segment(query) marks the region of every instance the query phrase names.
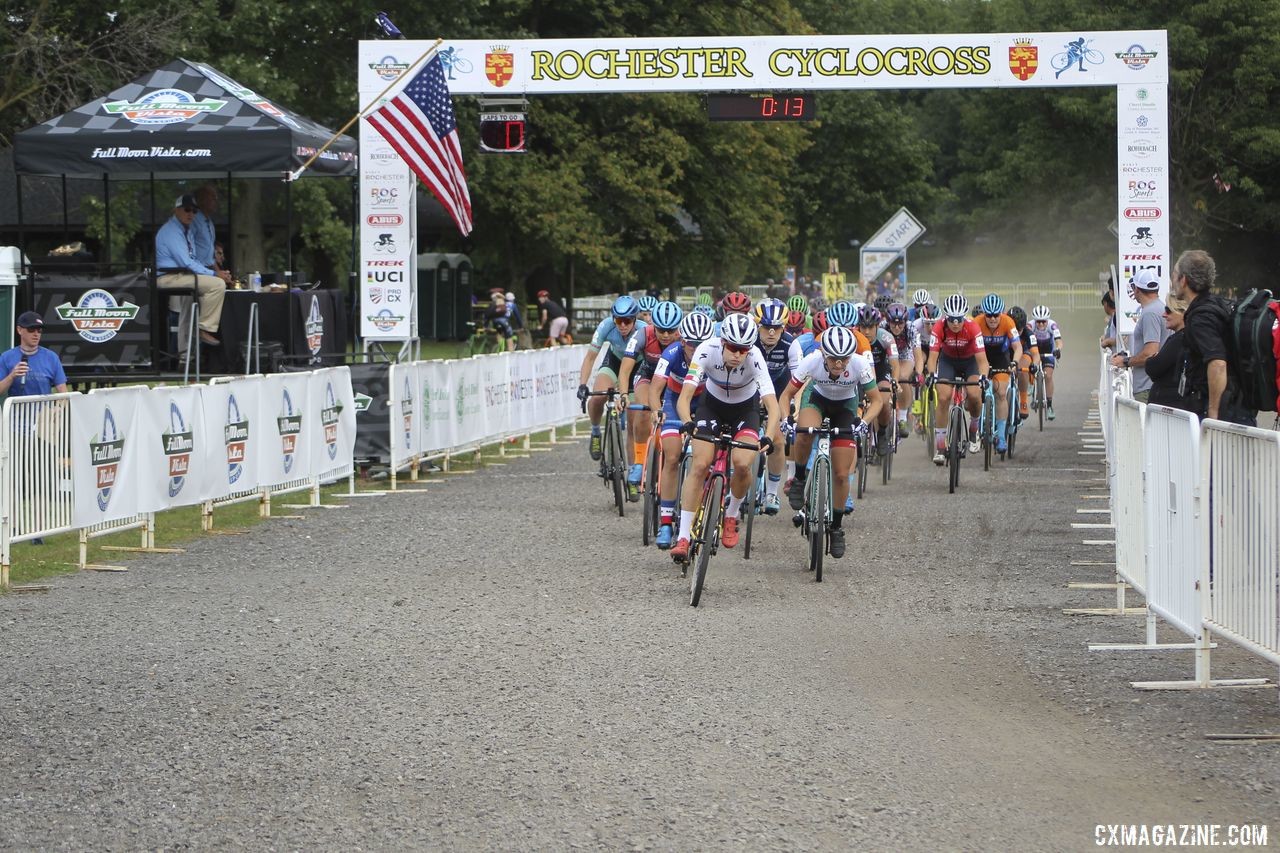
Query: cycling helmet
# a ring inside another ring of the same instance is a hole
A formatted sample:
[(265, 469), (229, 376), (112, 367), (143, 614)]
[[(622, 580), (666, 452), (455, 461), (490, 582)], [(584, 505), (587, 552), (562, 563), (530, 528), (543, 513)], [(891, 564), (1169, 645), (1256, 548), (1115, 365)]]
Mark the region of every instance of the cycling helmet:
[(705, 292), (699, 294), (696, 299), (696, 304), (700, 306), (712, 306), (713, 302), (711, 295)]
[(857, 341), (856, 336), (852, 330), (843, 327), (833, 326), (824, 334), (820, 344), (820, 348), (824, 355), (834, 358), (848, 358), (855, 354), (857, 347)]
[(789, 311), (802, 313), (807, 315), (809, 308), (808, 302), (805, 296), (797, 294), (787, 298), (786, 305)]
[(873, 306), (865, 306), (859, 311), (857, 323), (858, 326), (879, 326), (883, 318), (881, 312)]
[(751, 313), (757, 323), (760, 323), (766, 306), (774, 305), (778, 306), (782, 311), (782, 316), (785, 316), (785, 307), (781, 301), (773, 298), (765, 298), (758, 302), (753, 308)]
[(997, 294), (990, 293), (984, 297), (981, 303), (981, 312), (989, 316), (995, 316), (1003, 313), (1005, 308), (1004, 300)]
[(786, 318), (785, 328), (787, 332), (793, 335), (803, 334), (806, 329), (806, 323), (807, 319), (805, 313), (797, 310), (791, 310)]
[(918, 308), (933, 301), (932, 297), (928, 290), (924, 289), (919, 289), (913, 293), (912, 298), (913, 305)]
[(883, 295), (876, 297), (873, 304), (876, 309), (883, 314), (891, 303), (890, 296)]
[(1044, 305), (1036, 305), (1031, 314), (1032, 319), (1037, 321), (1044, 320), (1048, 321), (1051, 317), (1050, 309)]
[(696, 345), (710, 339), (714, 333), (714, 325), (710, 317), (704, 312), (694, 310), (686, 316), (680, 324), (680, 332), (684, 342)]
[(726, 295), (722, 301), (721, 306), (726, 314), (740, 313), (745, 314), (751, 311), (751, 300), (746, 294), (739, 291), (733, 291)]
[(968, 312), (969, 306), (966, 298), (961, 294), (954, 294), (947, 297), (942, 307), (943, 314), (949, 319), (964, 319)]
[(653, 324), (657, 329), (667, 331), (676, 330), (680, 325), (683, 318), (683, 311), (676, 303), (668, 301), (657, 302), (652, 310), (651, 317)]
[(710, 319), (715, 317), (715, 310), (708, 304), (697, 304), (693, 310), (695, 312)]
[(622, 295), (616, 299), (612, 306), (611, 310), (612, 316), (616, 319), (635, 318), (640, 310), (638, 301), (629, 295)]
[(823, 310), (814, 316), (812, 326), (813, 332), (815, 336), (821, 335), (831, 327), (827, 310)]
[(888, 321), (893, 322), (905, 322), (908, 317), (908, 309), (903, 303), (891, 303), (884, 312)]
[(758, 339), (758, 328), (748, 315), (735, 313), (727, 316), (721, 324), (720, 335), (723, 341), (729, 344), (745, 347), (754, 345)]
[(1020, 331), (1026, 326), (1027, 320), (1027, 315), (1024, 309), (1018, 306), (1013, 306), (1008, 310), (1008, 314), (1014, 322), (1017, 330)]
[(920, 313), (927, 321), (935, 321), (939, 318), (941, 313), (935, 303), (928, 302), (920, 306)]
[(831, 326), (852, 327), (857, 323), (857, 311), (853, 303), (846, 301), (839, 301), (827, 309), (827, 319)]
[(784, 305), (775, 300), (758, 305), (758, 321), (761, 326), (778, 327), (783, 325), (787, 317), (787, 312)]
[(646, 313), (652, 312), (659, 302), (655, 297), (648, 295), (638, 298), (639, 312)]

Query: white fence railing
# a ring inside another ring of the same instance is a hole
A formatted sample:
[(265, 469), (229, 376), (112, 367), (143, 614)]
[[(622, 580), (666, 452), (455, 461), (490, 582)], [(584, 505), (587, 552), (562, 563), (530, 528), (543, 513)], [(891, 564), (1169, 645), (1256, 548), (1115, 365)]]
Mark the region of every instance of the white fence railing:
[[(1119, 383), (1106, 365), (1106, 352), (1099, 376), (1099, 411), (1107, 446), (1117, 576), (1147, 598), (1147, 643), (1096, 648), (1190, 648), (1195, 650), (1195, 679), (1181, 682), (1135, 682), (1135, 686), (1154, 689), (1266, 686), (1266, 679), (1210, 679), (1211, 634), (1223, 638), (1278, 666), (1280, 659), (1280, 433), (1197, 418), (1194, 414), (1158, 405), (1147, 406), (1131, 399), (1127, 384)], [(1190, 644), (1157, 644), (1155, 635), (1157, 617), (1193, 640)]]
[(154, 547), (154, 513), (172, 508), (203, 504), (210, 514), (215, 503), (246, 496), (269, 503), (272, 495), (307, 487), (318, 500), (320, 480), (354, 469), (355, 409), (349, 370), (345, 367), (282, 375), (265, 381), (253, 376), (188, 387), (124, 388), (92, 393), (9, 398), (0, 413), (0, 586), (7, 586), (13, 543), (76, 530), (81, 532), (81, 566), (89, 538), (130, 529), (142, 528), (142, 548)]

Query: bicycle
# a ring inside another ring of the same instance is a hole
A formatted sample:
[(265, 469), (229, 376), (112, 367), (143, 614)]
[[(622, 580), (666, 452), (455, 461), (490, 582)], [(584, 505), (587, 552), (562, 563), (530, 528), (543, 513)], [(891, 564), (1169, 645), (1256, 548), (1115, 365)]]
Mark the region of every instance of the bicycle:
[[(808, 541), (808, 570), (815, 572), (815, 582), (822, 582), (822, 567), (824, 555), (830, 551), (829, 535), (832, 520), (834, 492), (832, 464), (830, 454), (830, 439), (842, 433), (841, 429), (830, 427), (830, 419), (824, 418), (820, 427), (796, 427), (794, 432), (810, 434), (817, 437), (810, 463), (810, 472), (806, 488), (805, 506), (792, 518)], [(856, 435), (862, 432), (856, 425), (852, 432)], [(851, 430), (845, 429), (842, 434), (849, 434)]]
[[(660, 524), (660, 488), (659, 477), (661, 462), (661, 454), (659, 430), (655, 428), (651, 432), (646, 457), (644, 480), (642, 484), (643, 496), (643, 505), (641, 517), (642, 527), (642, 544), (647, 547), (655, 540)], [(638, 404), (629, 405), (628, 410), (651, 411), (650, 407)]]
[(954, 493), (959, 483), (960, 462), (965, 454), (965, 446), (968, 440), (969, 416), (965, 408), (966, 398), (963, 388), (976, 386), (981, 387), (987, 383), (982, 378), (977, 382), (943, 379), (937, 379), (934, 384), (944, 384), (952, 387), (952, 402), (950, 410), (947, 437), (947, 450), (946, 454), (949, 473), (949, 493)]
[(917, 397), (921, 402), (921, 415), (918, 422), (926, 451), (926, 457), (931, 461), (934, 454), (934, 422), (936, 418), (937, 400), (937, 390), (923, 381), (916, 388)]
[(745, 520), (743, 538), (743, 559), (750, 559), (753, 525), (754, 518), (764, 512), (764, 498), (767, 487), (767, 466), (765, 458), (762, 454), (756, 463), (756, 476), (752, 481), (742, 507), (742, 513)]
[(467, 355), (472, 356), (506, 351), (505, 341), (497, 329), (480, 325), (473, 322), (466, 323), (473, 330), (467, 341)]
[(1047, 406), (1047, 391), (1044, 370), (1043, 368), (1035, 370), (1033, 382), (1033, 396), (1031, 406), (1037, 411), (1039, 431), (1043, 431), (1044, 427), (1045, 413)]
[(715, 455), (703, 486), (702, 499), (696, 512), (690, 538), (689, 563), (697, 563), (690, 579), (690, 605), (695, 607), (699, 604), (711, 558), (718, 549), (723, 529), (724, 513), (728, 500), (730, 450), (736, 448), (758, 451), (758, 446), (733, 440), (736, 429), (733, 425), (726, 424), (712, 437), (696, 433), (691, 438), (715, 444)]
[[(1017, 367), (1012, 365), (1007, 368), (993, 368), (988, 372), (989, 386), (984, 397), (984, 412), (986, 395), (990, 395), (992, 402), (991, 442), (993, 446), (997, 437), (995, 423), (997, 419), (995, 406), (997, 402), (995, 398), (996, 384), (995, 377), (1002, 374), (1008, 378), (1005, 387), (1006, 419), (1005, 452), (999, 452), (1001, 461), (1005, 460), (1011, 453), (1018, 422)], [(986, 456), (989, 463), (990, 450)]]
[[(898, 444), (902, 437), (899, 431), (899, 422), (895, 411), (891, 411), (890, 423), (885, 432), (885, 443), (881, 450), (881, 458), (882, 484), (887, 485), (891, 478), (891, 471)], [(896, 401), (899, 390), (899, 386), (896, 380), (891, 378), (890, 401)]]
[(868, 476), (867, 470), (870, 456), (875, 446), (875, 437), (873, 432), (869, 430), (867, 432), (861, 433), (855, 438), (855, 444), (857, 457), (855, 462), (856, 484), (856, 499), (862, 499), (866, 491)]
[(984, 470), (989, 470), (996, 437), (995, 427), (996, 405), (994, 390), (994, 383), (989, 382), (983, 391), (979, 419), (978, 433), (982, 447), (984, 464)]
[(617, 408), (616, 399), (619, 395), (618, 389), (610, 388), (603, 391), (589, 392), (582, 401), (582, 411), (586, 412), (586, 400), (591, 397), (602, 396), (606, 398), (602, 421), (604, 428), (602, 439), (602, 454), (600, 462), (600, 475), (607, 486), (611, 486), (619, 517), (625, 516), (627, 459), (622, 438), (622, 428), (623, 415)]

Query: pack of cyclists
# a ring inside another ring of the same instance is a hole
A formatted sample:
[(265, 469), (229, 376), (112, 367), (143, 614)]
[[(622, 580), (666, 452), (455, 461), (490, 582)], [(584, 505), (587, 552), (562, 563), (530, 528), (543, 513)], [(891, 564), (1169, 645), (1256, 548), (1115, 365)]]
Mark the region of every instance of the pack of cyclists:
[[(887, 430), (896, 418), (899, 437), (909, 434), (913, 413), (917, 432), (934, 429), (934, 463), (944, 465), (951, 394), (945, 383), (962, 383), (963, 403), (971, 415), (967, 452), (979, 453), (978, 413), (989, 385), (995, 397), (995, 450), (1005, 453), (1010, 419), (1027, 419), (1029, 386), (1038, 371), (1044, 371), (1048, 419), (1054, 419), (1052, 373), (1061, 352), (1061, 331), (1045, 305), (1034, 306), (1030, 315), (991, 292), (973, 310), (963, 294), (946, 296), (940, 309), (927, 289), (913, 292), (910, 306), (883, 297), (872, 304), (839, 301), (814, 314), (803, 296), (764, 299), (754, 305), (746, 294), (732, 291), (714, 308), (707, 299), (686, 312), (674, 302), (620, 295), (595, 331), (582, 362), (578, 394), (591, 420), (590, 457), (600, 461), (603, 397), (591, 393), (616, 388), (634, 453), (627, 474), (628, 500), (637, 500), (651, 436), (656, 429), (660, 452), (658, 528), (654, 542), (681, 565), (689, 561), (691, 529), (715, 448), (713, 441), (690, 441), (691, 436), (733, 435), (729, 485), (720, 544), (731, 549), (739, 543), (739, 525), (760, 453), (767, 454), (760, 513), (778, 514), (783, 488), (793, 511), (803, 507), (813, 435), (806, 429), (825, 423), (839, 431), (829, 444), (833, 480), (830, 555), (839, 559), (845, 552), (843, 520), (854, 508), (848, 487), (861, 438), (875, 455), (891, 452)], [(920, 394), (939, 383), (932, 425), (921, 422)], [(681, 495), (676, 493), (682, 456), (690, 457)]]

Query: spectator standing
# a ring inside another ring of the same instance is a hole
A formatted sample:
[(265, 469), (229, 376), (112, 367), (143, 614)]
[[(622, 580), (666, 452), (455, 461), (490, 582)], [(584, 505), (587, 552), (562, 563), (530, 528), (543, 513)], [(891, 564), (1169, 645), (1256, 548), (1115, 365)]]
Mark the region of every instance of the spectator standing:
[(1170, 333), (1165, 339), (1158, 353), (1147, 360), (1145, 370), (1151, 380), (1151, 389), (1146, 402), (1186, 410), (1190, 408), (1188, 401), (1178, 390), (1185, 366), (1184, 324), (1185, 301), (1170, 296), (1164, 309), (1164, 321)]
[(1226, 300), (1210, 292), (1216, 281), (1216, 264), (1208, 253), (1202, 250), (1187, 250), (1180, 255), (1173, 269), (1171, 291), (1174, 296), (1187, 299), (1189, 304), (1184, 314), (1186, 359), (1185, 378), (1190, 410), (1205, 417), (1251, 426), (1256, 425), (1256, 413), (1243, 409), (1238, 402), (1239, 394), (1230, 377), (1232, 310)]
[(542, 290), (537, 293), (537, 300), (539, 304), (539, 318), (543, 336), (552, 342), (563, 344), (572, 342), (565, 340), (568, 327), (568, 316), (563, 306), (551, 299), (548, 291)]
[(1102, 349), (1116, 349), (1118, 344), (1117, 328), (1115, 319), (1116, 307), (1113, 289), (1109, 288), (1106, 294), (1102, 295), (1101, 302), (1107, 321), (1099, 343)]
[(40, 345), (44, 324), (40, 315), (33, 311), (26, 311), (17, 318), (16, 324), (19, 341), (18, 345), (0, 354), (0, 393), (6, 393), (11, 397), (48, 395), (46, 394), (67, 392), (67, 379), (59, 358), (54, 352)]
[(1112, 357), (1111, 363), (1113, 367), (1130, 369), (1132, 373), (1133, 398), (1146, 403), (1152, 383), (1144, 367), (1147, 361), (1158, 353), (1169, 332), (1164, 319), (1164, 307), (1159, 298), (1159, 279), (1153, 270), (1141, 269), (1129, 281), (1139, 308), (1135, 326), (1130, 338), (1130, 352), (1121, 351)]

